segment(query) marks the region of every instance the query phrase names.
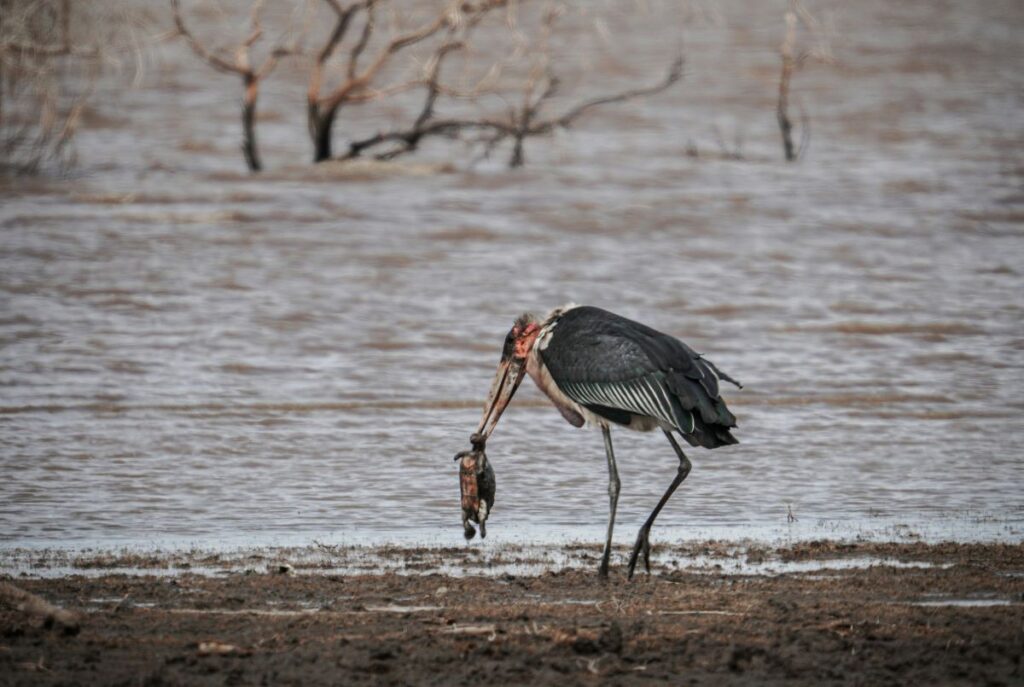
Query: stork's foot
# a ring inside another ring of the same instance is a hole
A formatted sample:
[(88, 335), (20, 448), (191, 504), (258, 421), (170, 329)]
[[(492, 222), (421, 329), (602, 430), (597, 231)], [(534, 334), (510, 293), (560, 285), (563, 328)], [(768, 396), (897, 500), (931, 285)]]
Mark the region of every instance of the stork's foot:
[(640, 531), (630, 557), (628, 567), (628, 579), (632, 579), (635, 569), (636, 564), (641, 553), (643, 554), (644, 566), (647, 573), (650, 574), (650, 554), (649, 527), (643, 526)]
[(598, 572), (599, 577), (603, 579), (607, 579), (609, 575), (610, 550), (606, 549), (604, 553), (599, 567)]

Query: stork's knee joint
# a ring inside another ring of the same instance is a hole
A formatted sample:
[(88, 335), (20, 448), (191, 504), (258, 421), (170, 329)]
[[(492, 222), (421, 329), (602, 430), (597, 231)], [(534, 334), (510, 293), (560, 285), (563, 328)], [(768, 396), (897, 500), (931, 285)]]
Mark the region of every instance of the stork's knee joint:
[(680, 461), (678, 468), (678, 472), (684, 480), (687, 475), (691, 472), (692, 465), (688, 458), (683, 457)]

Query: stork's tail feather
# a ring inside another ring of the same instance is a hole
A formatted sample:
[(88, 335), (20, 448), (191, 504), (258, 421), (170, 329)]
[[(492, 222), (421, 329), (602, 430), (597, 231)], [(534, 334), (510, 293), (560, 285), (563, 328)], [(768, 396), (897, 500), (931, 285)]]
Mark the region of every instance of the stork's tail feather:
[[(736, 426), (736, 418), (717, 394), (717, 384), (712, 395), (706, 387), (715, 380), (709, 374), (705, 377), (695, 380), (684, 374), (669, 374), (666, 381), (673, 394), (674, 407), (678, 416), (685, 416), (690, 422), (677, 422), (676, 426), (691, 445), (712, 449), (717, 447), (739, 443), (729, 430)], [(719, 373), (709, 361), (702, 359), (698, 363), (715, 370), (715, 374), (726, 380), (732, 381)]]
[(695, 427), (692, 433), (683, 434), (684, 439), (693, 446), (702, 446), (709, 449), (717, 448), (722, 446), (738, 444), (739, 442), (732, 434), (729, 427), (715, 423), (706, 423), (695, 413)]
[(726, 381), (740, 389), (744, 388), (742, 384), (719, 369), (714, 363), (700, 355), (698, 355), (698, 359), (700, 360), (710, 367), (719, 379)]

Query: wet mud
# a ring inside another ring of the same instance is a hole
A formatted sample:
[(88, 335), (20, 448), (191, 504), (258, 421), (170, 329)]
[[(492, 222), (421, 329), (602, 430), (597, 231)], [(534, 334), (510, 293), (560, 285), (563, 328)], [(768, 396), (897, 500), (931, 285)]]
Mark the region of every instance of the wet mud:
[[(1024, 678), (1024, 545), (853, 544), (817, 542), (777, 548), (709, 542), (662, 550), (663, 561), (629, 583), (617, 567), (606, 582), (595, 575), (598, 547), (581, 545), (557, 551), (570, 563), (535, 574), (496, 573), (471, 549), (389, 549), (373, 552), (399, 569), (411, 560), (421, 565), (401, 572), (339, 574), (324, 566), (370, 552), (323, 548), (321, 567), (284, 562), (294, 551), (250, 552), (248, 568), (225, 566), (215, 554), (202, 574), (164, 556), (130, 555), (78, 559), (75, 572), (47, 578), (46, 555), (37, 554), (36, 568), (13, 576), (17, 586), (82, 614), (81, 632), (71, 637), (45, 628), (11, 608), (0, 607), (0, 684), (619, 684), (1019, 684)], [(533, 553), (513, 550), (504, 555), (527, 570)], [(757, 567), (765, 562), (805, 565), (785, 573)], [(685, 562), (699, 555), (718, 562), (700, 569)], [(117, 574), (112, 566), (135, 567), (136, 574)], [(448, 564), (462, 574), (440, 572)]]

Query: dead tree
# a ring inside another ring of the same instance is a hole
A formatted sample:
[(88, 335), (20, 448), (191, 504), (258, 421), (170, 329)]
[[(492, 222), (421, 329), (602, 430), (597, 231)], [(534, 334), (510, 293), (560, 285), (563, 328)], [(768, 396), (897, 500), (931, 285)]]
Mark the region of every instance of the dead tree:
[(72, 161), (68, 150), (92, 87), (104, 64), (115, 60), (123, 43), (106, 32), (120, 32), (122, 36), (134, 33), (128, 23), (129, 15), (98, 3), (74, 9), (70, 0), (0, 0), (0, 170), (35, 172), (47, 162), (56, 162), (59, 166)]
[[(427, 136), (443, 133), (451, 135), (452, 131), (444, 131), (433, 126), (437, 101), (443, 95), (456, 95), (455, 91), (443, 83), (441, 77), (442, 65), (449, 56), (465, 48), (470, 40), (470, 35), (490, 11), (506, 4), (501, 0), (488, 0), (476, 6), (466, 4), (460, 7), (462, 15), (448, 23), (442, 40), (427, 59), (420, 82), (426, 92), (423, 104), (409, 129), (378, 133), (368, 138), (351, 141), (343, 160), (358, 157), (364, 150), (385, 144), (394, 144), (391, 148), (376, 155), (377, 159), (388, 160), (416, 150), (420, 141)], [(474, 97), (468, 93), (458, 93), (458, 97)]]
[(461, 48), (461, 44), (456, 42), (446, 42), (430, 60), (425, 80), (426, 96), (424, 103), (411, 128), (404, 131), (380, 132), (368, 138), (351, 141), (348, 145), (348, 149), (343, 159), (357, 158), (365, 150), (388, 142), (396, 144), (393, 148), (377, 155), (378, 159), (387, 160), (415, 150), (421, 140), (432, 133), (430, 124), (435, 112), (435, 105), (438, 98), (442, 93), (442, 88), (439, 80), (441, 64), (445, 56)]
[[(789, 8), (785, 15), (786, 30), (784, 38), (779, 50), (781, 63), (776, 114), (783, 144), (785, 159), (791, 162), (797, 160), (806, 149), (810, 137), (809, 119), (805, 114), (802, 118), (802, 141), (798, 149), (794, 144), (792, 136), (793, 124), (789, 114), (791, 80), (795, 72), (799, 70), (808, 59), (814, 58), (822, 62), (829, 63), (833, 61), (829, 47), (823, 36), (820, 22), (803, 7), (799, 0), (790, 0)], [(801, 25), (817, 39), (817, 45), (807, 50), (799, 49), (797, 43), (797, 32)]]
[(781, 69), (778, 92), (777, 118), (782, 138), (785, 157), (788, 162), (796, 160), (796, 154), (792, 140), (792, 123), (788, 114), (790, 81), (796, 64), (796, 59), (794, 55), (794, 46), (796, 39), (797, 18), (794, 12), (788, 11), (785, 16), (786, 26), (786, 32), (784, 40), (780, 47)]
[[(362, 69), (359, 63), (378, 28), (376, 13), (380, 0), (362, 0), (345, 6), (338, 0), (324, 0), (332, 10), (334, 17), (334, 27), (317, 54), (312, 68), (307, 96), (308, 127), (314, 150), (314, 162), (321, 162), (332, 158), (332, 130), (339, 111), (346, 105), (369, 102), (413, 88), (422, 83), (423, 78), (415, 78), (384, 86), (376, 84), (385, 67), (402, 51), (436, 35), (444, 29), (455, 25), (459, 20), (460, 7), (458, 3), (447, 6), (432, 19), (415, 29), (391, 36)], [(332, 88), (325, 87), (329, 61), (339, 48), (358, 14), (362, 14), (362, 27), (358, 38), (349, 49), (338, 83)]]
[[(513, 150), (509, 165), (514, 168), (524, 164), (523, 140), (528, 137), (548, 134), (559, 128), (569, 129), (575, 121), (591, 110), (600, 106), (623, 102), (637, 98), (656, 94), (665, 90), (680, 80), (683, 75), (684, 58), (680, 54), (672, 62), (664, 78), (658, 82), (649, 86), (619, 92), (590, 99), (573, 106), (561, 115), (538, 121), (538, 114), (544, 102), (554, 95), (558, 87), (558, 79), (550, 72), (546, 78), (547, 85), (535, 101), (524, 101), (524, 106), (516, 118), (516, 126), (512, 128)], [(498, 137), (494, 142), (499, 142), (507, 135), (498, 129)]]
[(264, 34), (262, 24), (263, 0), (258, 0), (253, 4), (250, 15), (250, 29), (248, 35), (233, 50), (233, 58), (225, 56), (221, 52), (207, 48), (186, 26), (180, 6), (180, 0), (170, 0), (177, 34), (184, 38), (194, 53), (210, 66), (219, 72), (238, 75), (243, 83), (242, 114), (243, 140), (241, 149), (250, 172), (258, 172), (263, 168), (257, 145), (255, 128), (260, 84), (275, 68), (281, 58), (295, 53), (296, 49), (292, 43), (286, 43), (284, 39), (274, 46), (258, 66), (253, 66), (251, 50)]
[[(414, 151), (421, 140), (432, 136), (456, 138), (472, 132), (477, 134), (477, 141), (485, 146), (485, 156), (504, 141), (512, 141), (509, 167), (520, 167), (525, 163), (524, 142), (529, 137), (548, 135), (558, 129), (568, 129), (581, 117), (596, 108), (662, 92), (683, 78), (683, 58), (680, 54), (672, 60), (664, 78), (651, 85), (590, 98), (570, 107), (560, 115), (544, 116), (543, 109), (557, 93), (561, 83), (553, 68), (548, 49), (549, 39), (560, 12), (548, 6), (541, 22), (535, 61), (520, 85), (510, 89), (513, 93), (518, 89), (520, 104), (516, 107), (508, 108), (503, 116), (487, 116), (476, 118), (441, 118), (436, 116), (436, 102), (441, 95), (451, 95), (472, 99), (486, 91), (494, 93), (493, 89), (484, 88), (485, 78), (466, 93), (441, 84), (440, 67), (445, 58), (465, 46), (469, 39), (469, 33), (491, 6), (485, 4), (477, 8), (478, 13), (462, 23), (462, 31), (456, 39), (454, 31), (449, 33), (449, 38), (438, 46), (428, 63), (429, 68), (422, 84), (426, 90), (425, 102), (413, 125), (409, 128), (377, 133), (370, 137), (350, 142), (347, 158), (356, 157), (366, 151), (382, 145), (387, 148), (375, 156), (379, 159), (388, 159)], [(500, 64), (490, 71), (500, 71)]]

